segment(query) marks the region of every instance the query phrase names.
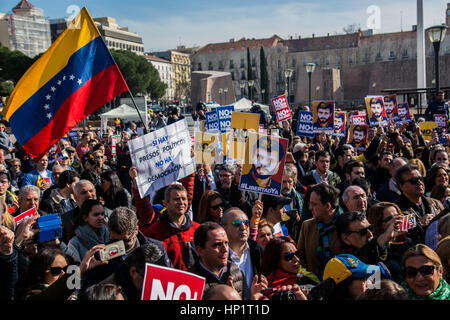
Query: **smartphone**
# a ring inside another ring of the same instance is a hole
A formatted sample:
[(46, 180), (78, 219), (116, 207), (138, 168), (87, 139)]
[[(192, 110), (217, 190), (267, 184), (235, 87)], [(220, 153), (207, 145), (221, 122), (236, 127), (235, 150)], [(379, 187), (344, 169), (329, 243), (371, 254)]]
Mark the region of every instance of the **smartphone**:
[(125, 246), (123, 240), (121, 240), (116, 242), (106, 245), (102, 250), (98, 251), (94, 254), (95, 259), (99, 261), (106, 261), (122, 256), (126, 254), (126, 251)]

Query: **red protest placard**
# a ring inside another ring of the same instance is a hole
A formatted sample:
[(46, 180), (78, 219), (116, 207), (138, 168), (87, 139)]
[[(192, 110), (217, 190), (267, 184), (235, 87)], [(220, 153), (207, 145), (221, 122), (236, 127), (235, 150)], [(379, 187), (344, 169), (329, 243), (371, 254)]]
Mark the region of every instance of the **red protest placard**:
[(199, 276), (188, 272), (147, 263), (145, 273), (141, 300), (201, 300), (205, 284), (205, 278)]
[(292, 117), (288, 102), (285, 95), (283, 95), (272, 99), (272, 104), (274, 108), (276, 115), (278, 123), (279, 122), (292, 118)]
[(438, 125), (438, 127), (447, 128), (447, 122), (448, 120), (446, 115), (444, 114), (434, 114), (434, 120)]
[(14, 220), (14, 226), (15, 228), (24, 220), (28, 218), (30, 218), (36, 215), (36, 210), (34, 207), (30, 209), (15, 217)]

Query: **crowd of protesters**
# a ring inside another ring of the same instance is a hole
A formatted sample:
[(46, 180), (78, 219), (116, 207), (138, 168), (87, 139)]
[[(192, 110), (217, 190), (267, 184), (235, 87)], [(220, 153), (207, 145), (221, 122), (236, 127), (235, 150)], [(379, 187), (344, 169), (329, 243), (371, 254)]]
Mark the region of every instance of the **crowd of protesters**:
[[(269, 134), (274, 131), (290, 141), (282, 181), (282, 196), (260, 195), (237, 188), (243, 166), (236, 163), (214, 164), (198, 164), (194, 173), (155, 192), (149, 197), (140, 198), (136, 180), (138, 173), (131, 161), (128, 140), (138, 137), (136, 122), (124, 129), (121, 121), (115, 121), (115, 132), (100, 133), (91, 127), (79, 130), (77, 139), (67, 135), (58, 142), (56, 156), (45, 155), (35, 163), (18, 144), (12, 144), (6, 123), (0, 123), (0, 207), (1, 211), (0, 242), (0, 300), (140, 300), (146, 262), (194, 273), (206, 279), (203, 299), (244, 300), (290, 299), (307, 300), (450, 300), (450, 260), (450, 136), (435, 131), (430, 141), (425, 140), (416, 120), (398, 127), (393, 121), (386, 127), (370, 127), (366, 150), (358, 151), (341, 139), (319, 132), (313, 139), (296, 136), (296, 117), (281, 124), (256, 105), (249, 111), (262, 114), (260, 121)], [(36, 241), (36, 220), (47, 214), (58, 214), (62, 222), (62, 238), (49, 242)], [(127, 253), (106, 263), (97, 259), (95, 254), (108, 244), (120, 240), (124, 241)], [(172, 109), (167, 115), (162, 111), (153, 113), (149, 128), (156, 130), (182, 119), (180, 109)], [(34, 206), (39, 214), (15, 226), (14, 218)], [(417, 226), (407, 231), (401, 231), (403, 216), (411, 214), (416, 218)], [(201, 103), (192, 114), (193, 120), (204, 120), (207, 109)], [(79, 272), (80, 286), (68, 286), (75, 268)], [(113, 133), (119, 136), (115, 155), (110, 141)]]

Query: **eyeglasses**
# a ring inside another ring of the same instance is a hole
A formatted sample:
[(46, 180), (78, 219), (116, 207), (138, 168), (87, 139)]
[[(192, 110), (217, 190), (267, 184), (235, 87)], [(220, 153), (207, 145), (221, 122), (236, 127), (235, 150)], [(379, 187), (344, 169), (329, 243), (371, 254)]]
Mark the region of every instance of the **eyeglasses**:
[(13, 167), (20, 167), (22, 166), (18, 164), (14, 164)]
[(222, 201), (222, 203), (212, 206), (209, 207), (214, 210), (218, 210), (220, 208), (218, 207), (223, 208), (224, 208), (224, 204)]
[(61, 274), (63, 270), (65, 272), (66, 272), (68, 267), (67, 265), (64, 267), (51, 267), (49, 270), (52, 275), (56, 276)]
[(300, 258), (300, 252), (298, 251), (294, 251), (296, 252), (287, 252), (283, 255), (283, 259), (286, 261), (288, 261), (292, 260), (294, 256), (297, 256), (297, 258)]
[(430, 276), (434, 274), (434, 270), (436, 269), (436, 266), (432, 265), (424, 265), (419, 268), (410, 267), (410, 266), (405, 268), (405, 273), (406, 277), (411, 278), (417, 277), (416, 276), (419, 271), (422, 275), (423, 276)]
[(246, 226), (248, 227), (249, 225), (249, 221), (247, 220), (235, 219), (234, 221), (233, 219), (232, 225), (236, 227), (240, 227), (242, 223)]
[(96, 156), (95, 159), (103, 159), (103, 156)]
[(408, 182), (415, 185), (415, 183), (416, 185), (419, 181), (423, 183), (424, 182), (424, 178), (422, 177), (416, 177), (412, 178), (408, 180), (405, 181), (405, 183)]
[(226, 175), (225, 173), (224, 175), (220, 175), (220, 178), (227, 178), (233, 176), (230, 174)]
[(354, 233), (359, 233), (360, 236), (364, 236), (367, 235), (368, 231), (370, 230), (372, 232), (374, 231), (374, 227), (371, 223), (369, 226), (361, 228), (360, 229), (356, 231), (352, 231), (348, 232), (349, 234)]

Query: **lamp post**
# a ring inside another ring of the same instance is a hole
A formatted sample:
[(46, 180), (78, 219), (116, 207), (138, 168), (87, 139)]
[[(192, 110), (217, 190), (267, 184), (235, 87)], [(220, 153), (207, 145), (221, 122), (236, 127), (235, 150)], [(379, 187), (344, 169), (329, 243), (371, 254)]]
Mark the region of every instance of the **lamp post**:
[(226, 106), (227, 103), (227, 96), (228, 88), (224, 88), (223, 90), (224, 94), (224, 100)]
[(440, 88), (439, 83), (439, 56), (440, 44), (444, 41), (446, 30), (446, 26), (444, 25), (438, 25), (427, 28), (426, 31), (428, 34), (430, 40), (433, 44), (435, 57), (435, 75), (436, 97)]
[(265, 92), (265, 89), (264, 88), (262, 89), (261, 90), (262, 99), (261, 100), (264, 105), (265, 103), (265, 94), (264, 96)]
[(309, 106), (311, 109), (311, 81), (312, 71), (313, 73), (316, 65), (314, 64), (316, 63), (307, 63), (306, 68), (307, 74), (308, 72), (309, 84)]
[(221, 106), (222, 104), (222, 98), (223, 88), (219, 88), (218, 90), (219, 96), (219, 100)]
[(285, 84), (287, 95), (288, 103), (290, 102), (289, 91), (290, 91), (289, 88), (290, 77), (292, 76), (293, 70), (291, 69), (286, 69), (284, 73), (286, 81), (285, 80)]
[(244, 96), (244, 90), (246, 85), (245, 82), (242, 82), (238, 85), (240, 86), (241, 94), (241, 100)]
[(254, 84), (254, 80), (248, 80), (248, 84), (250, 93), (250, 100), (252, 100), (252, 96), (253, 92), (252, 88)]

